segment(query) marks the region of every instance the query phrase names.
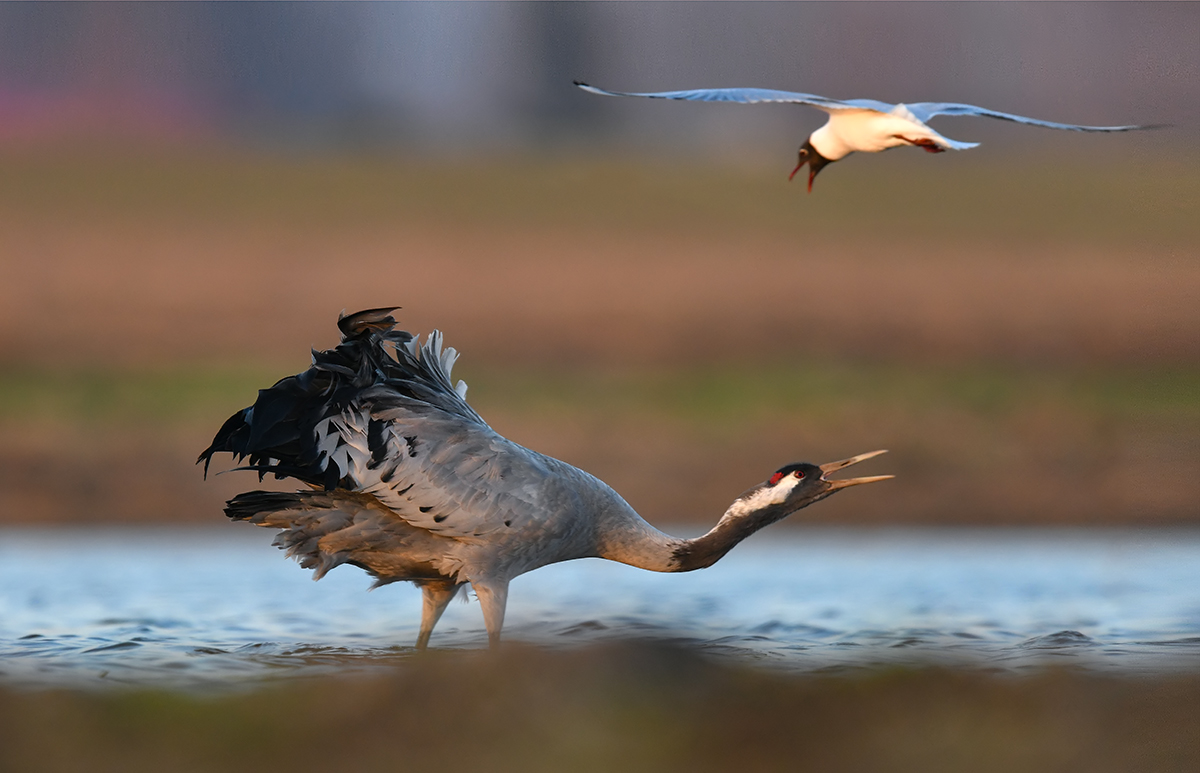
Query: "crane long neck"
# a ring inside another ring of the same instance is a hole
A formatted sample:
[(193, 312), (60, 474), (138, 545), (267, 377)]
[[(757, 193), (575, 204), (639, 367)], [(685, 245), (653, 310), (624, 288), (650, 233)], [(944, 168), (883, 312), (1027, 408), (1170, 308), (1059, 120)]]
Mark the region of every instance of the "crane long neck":
[(676, 550), (674, 555), (676, 566), (672, 571), (685, 572), (708, 567), (720, 559), (739, 543), (759, 530), (787, 516), (790, 511), (779, 505), (772, 505), (764, 508), (746, 511), (743, 500), (739, 500), (732, 505), (718, 523), (706, 535), (690, 540), (685, 540)]
[(755, 532), (785, 517), (791, 511), (778, 505), (748, 510), (742, 500), (738, 500), (726, 512), (719, 522), (705, 535), (692, 539), (684, 539), (670, 536), (656, 529), (634, 514), (636, 522), (623, 524), (623, 528), (607, 534), (599, 557), (658, 572), (686, 572), (711, 566), (735, 546)]

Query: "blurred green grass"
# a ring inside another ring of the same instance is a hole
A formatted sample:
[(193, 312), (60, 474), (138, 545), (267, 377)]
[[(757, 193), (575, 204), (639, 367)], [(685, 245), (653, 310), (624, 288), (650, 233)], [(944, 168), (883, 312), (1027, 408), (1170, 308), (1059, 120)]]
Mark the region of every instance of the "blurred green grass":
[[(872, 497), (843, 497), (802, 518), (842, 523), (1047, 524), (1179, 523), (1196, 521), (1194, 467), (1200, 453), (1200, 372), (1183, 368), (1144, 370), (927, 365), (921, 367), (817, 360), (803, 368), (555, 369), (463, 369), (472, 403), (497, 431), (517, 442), (585, 469), (609, 483), (653, 522), (696, 521), (723, 510), (731, 496), (789, 460), (825, 461), (883, 447), (894, 451), (877, 469), (898, 475), (886, 491)], [(258, 390), (295, 370), (258, 363), (205, 368), (195, 363), (170, 367), (75, 371), (16, 367), (0, 373), (0, 515), (10, 523), (209, 521), (224, 500), (253, 483), (237, 475), (202, 478), (193, 461), (228, 416), (253, 402)]]
[(152, 220), (321, 222), (331, 227), (351, 227), (365, 223), (417, 221), (467, 227), (603, 227), (610, 224), (627, 231), (685, 228), (705, 232), (738, 229), (794, 233), (801, 237), (993, 240), (1017, 243), (1059, 239), (1102, 244), (1192, 244), (1200, 233), (1200, 157), (1193, 152), (1163, 153), (1120, 165), (1084, 155), (1022, 158), (983, 154), (927, 159), (921, 154), (849, 159), (824, 176), (811, 196), (785, 179), (791, 160), (737, 165), (633, 155), (586, 155), (411, 158), (383, 155), (268, 155), (213, 149), (192, 152), (119, 148), (57, 149), (0, 155), (0, 212), (19, 217), (88, 218), (132, 217)]
[[(1000, 422), (1014, 413), (1035, 407), (1103, 420), (1134, 421), (1168, 418), (1183, 423), (1200, 423), (1200, 370), (1184, 368), (1043, 369), (979, 365), (927, 364), (922, 366), (813, 360), (801, 366), (736, 367), (728, 364), (703, 368), (605, 370), (571, 369), (483, 369), (469, 374), (470, 400), (485, 416), (492, 410), (514, 416), (585, 415), (660, 417), (689, 426), (738, 425), (789, 416), (818, 423), (825, 417), (857, 410), (913, 415), (953, 409)], [(153, 427), (168, 427), (210, 421), (254, 402), (258, 390), (291, 373), (259, 364), (209, 366), (186, 364), (169, 367), (81, 370), (10, 367), (0, 371), (0, 422), (11, 424), (36, 422)]]
[(634, 371), (618, 374), (508, 372), (483, 374), (476, 382), (501, 409), (533, 413), (549, 410), (665, 415), (685, 423), (746, 423), (787, 415), (818, 421), (825, 415), (873, 406), (875, 410), (914, 413), (951, 409), (1000, 418), (1033, 404), (1074, 412), (1126, 420), (1169, 415), (1185, 421), (1200, 418), (1200, 370), (1044, 370), (972, 365), (904, 365), (813, 360), (799, 366), (689, 368), (666, 371)]

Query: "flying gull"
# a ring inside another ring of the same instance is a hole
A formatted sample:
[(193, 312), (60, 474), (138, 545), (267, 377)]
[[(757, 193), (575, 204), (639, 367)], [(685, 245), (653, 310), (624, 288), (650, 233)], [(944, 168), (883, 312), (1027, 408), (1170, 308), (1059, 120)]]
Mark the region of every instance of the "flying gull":
[(809, 166), (808, 189), (811, 193), (813, 181), (822, 168), (855, 152), (879, 152), (897, 147), (914, 146), (931, 153), (974, 148), (980, 144), (951, 140), (926, 125), (931, 118), (941, 115), (986, 117), (1054, 129), (1085, 132), (1121, 132), (1162, 127), (1158, 125), (1091, 126), (1051, 122), (960, 103), (927, 102), (906, 104), (894, 104), (868, 99), (837, 100), (812, 94), (755, 88), (724, 88), (642, 93), (609, 91), (576, 81), (578, 87), (593, 94), (711, 102), (756, 103), (790, 103), (807, 105), (826, 112), (830, 117), (823, 126), (812, 133), (799, 149), (797, 165), (789, 176), (790, 181), (807, 162)]

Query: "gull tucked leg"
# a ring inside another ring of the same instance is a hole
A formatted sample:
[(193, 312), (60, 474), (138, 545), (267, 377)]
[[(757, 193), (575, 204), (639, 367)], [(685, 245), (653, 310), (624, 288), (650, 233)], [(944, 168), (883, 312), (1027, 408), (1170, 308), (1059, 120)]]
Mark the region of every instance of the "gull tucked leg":
[(432, 631), (450, 602), (459, 592), (460, 586), (454, 583), (427, 582), (421, 586), (423, 597), (422, 618), (420, 630), (416, 646), (418, 650), (426, 650)]
[(913, 146), (920, 147), (929, 153), (941, 153), (946, 151), (946, 148), (939, 146), (934, 140), (927, 138), (921, 138), (911, 139), (903, 138)]

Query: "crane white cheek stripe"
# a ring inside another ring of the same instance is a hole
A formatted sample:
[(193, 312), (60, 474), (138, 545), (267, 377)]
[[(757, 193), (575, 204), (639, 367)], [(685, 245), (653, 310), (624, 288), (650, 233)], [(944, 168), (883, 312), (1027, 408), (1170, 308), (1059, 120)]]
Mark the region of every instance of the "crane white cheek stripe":
[(784, 503), (792, 490), (802, 481), (794, 475), (787, 475), (775, 485), (756, 490), (748, 496), (737, 500), (731, 505), (722, 518), (721, 522), (742, 517), (749, 513), (757, 511), (769, 506)]

